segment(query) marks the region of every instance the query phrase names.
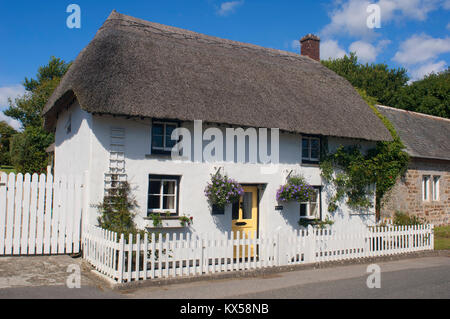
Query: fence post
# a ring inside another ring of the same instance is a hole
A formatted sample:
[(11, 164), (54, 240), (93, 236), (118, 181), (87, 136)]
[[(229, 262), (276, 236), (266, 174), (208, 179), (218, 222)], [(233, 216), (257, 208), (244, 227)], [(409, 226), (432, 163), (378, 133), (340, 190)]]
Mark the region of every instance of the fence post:
[(118, 254), (119, 252), (118, 261), (118, 282), (121, 283), (123, 282), (123, 278), (124, 262), (124, 234), (121, 234), (120, 240), (119, 243), (119, 247)]

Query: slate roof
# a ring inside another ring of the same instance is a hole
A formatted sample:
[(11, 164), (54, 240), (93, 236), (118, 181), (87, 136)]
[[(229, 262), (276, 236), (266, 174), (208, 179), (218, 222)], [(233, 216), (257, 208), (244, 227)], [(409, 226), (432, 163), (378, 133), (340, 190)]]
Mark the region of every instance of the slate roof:
[(450, 160), (450, 119), (443, 118), (394, 108), (385, 106), (377, 105), (377, 109), (393, 124), (396, 130), (407, 149), (408, 154), (412, 157), (432, 159)]

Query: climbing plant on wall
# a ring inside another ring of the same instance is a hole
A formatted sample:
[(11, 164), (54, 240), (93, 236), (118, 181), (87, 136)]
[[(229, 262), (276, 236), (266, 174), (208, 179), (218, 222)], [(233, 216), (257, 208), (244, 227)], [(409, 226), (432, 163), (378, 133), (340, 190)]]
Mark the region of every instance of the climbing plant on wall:
[(383, 122), (392, 135), (393, 141), (377, 142), (375, 148), (363, 153), (359, 147), (340, 147), (334, 152), (324, 154), (320, 165), (322, 175), (325, 180), (335, 186), (336, 192), (330, 200), (328, 210), (332, 212), (336, 211), (340, 203), (346, 198), (346, 202), (351, 208), (358, 209), (365, 209), (373, 206), (370, 199), (373, 194), (370, 187), (372, 185), (376, 185), (376, 210), (379, 212), (381, 200), (386, 193), (395, 185), (397, 178), (403, 175), (406, 171), (409, 160), (409, 156), (404, 150), (404, 146), (391, 123), (375, 108), (376, 100), (368, 96), (365, 91), (357, 89), (360, 94), (375, 113)]

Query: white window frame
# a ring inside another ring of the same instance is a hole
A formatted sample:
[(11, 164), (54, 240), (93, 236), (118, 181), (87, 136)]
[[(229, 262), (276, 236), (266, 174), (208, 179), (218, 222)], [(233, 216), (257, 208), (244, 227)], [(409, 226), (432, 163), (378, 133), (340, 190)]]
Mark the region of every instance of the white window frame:
[[(166, 138), (167, 134), (166, 133), (166, 129), (167, 125), (174, 126), (176, 130), (177, 127), (178, 129), (178, 124), (173, 122), (166, 122), (160, 121), (156, 121), (152, 123), (151, 137), (152, 141), (151, 142), (151, 146), (152, 150), (165, 151), (170, 152), (172, 151), (172, 147), (166, 147)], [(153, 145), (153, 125), (155, 125), (155, 124), (159, 125), (163, 125), (163, 147), (157, 147)]]
[[(314, 137), (302, 136), (301, 143), (301, 153), (302, 161), (304, 160), (306, 161), (319, 162), (320, 156), (320, 146), (321, 148), (320, 142), (320, 138)], [(318, 141), (319, 149), (319, 156), (316, 158), (312, 158), (311, 155), (311, 149), (312, 151), (311, 142), (312, 140), (316, 140)], [(309, 140), (309, 144), (307, 157), (304, 156), (303, 151), (303, 140), (305, 139)]]
[[(174, 215), (178, 213), (177, 211), (178, 199), (178, 180), (176, 179), (164, 178), (163, 179), (157, 178), (149, 178), (149, 186), (151, 181), (156, 181), (160, 182), (160, 193), (158, 194), (151, 194), (149, 189), (147, 196), (147, 200), (148, 202), (150, 196), (160, 196), (160, 203), (159, 208), (150, 209), (147, 204), (148, 212), (149, 213), (164, 213), (169, 212)], [(163, 206), (164, 200), (164, 196), (169, 197), (169, 195), (168, 194), (164, 194), (164, 182), (174, 182), (175, 184), (174, 195), (170, 195), (170, 197), (174, 197), (174, 208), (172, 209), (164, 209)]]
[(422, 178), (422, 197), (423, 201), (430, 201), (430, 182), (431, 176), (429, 175), (423, 175)]
[(433, 176), (432, 183), (432, 200), (435, 201), (439, 201), (440, 199), (440, 176)]
[(321, 192), (321, 188), (319, 187), (314, 187), (314, 191), (315, 190), (317, 195), (316, 198), (316, 202), (315, 202), (317, 209), (317, 215), (311, 215), (311, 201), (305, 202), (300, 202), (300, 209), (299, 214), (301, 214), (301, 205), (306, 205), (306, 212), (307, 212), (306, 216), (300, 216), (301, 219), (318, 219), (322, 216), (320, 216), (321, 206), (321, 195), (320, 197)]

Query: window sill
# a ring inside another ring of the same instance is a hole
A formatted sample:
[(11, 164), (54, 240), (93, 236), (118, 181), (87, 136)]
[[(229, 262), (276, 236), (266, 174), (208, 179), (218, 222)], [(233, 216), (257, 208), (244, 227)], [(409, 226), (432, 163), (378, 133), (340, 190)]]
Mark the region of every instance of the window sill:
[(169, 217), (165, 216), (161, 216), (161, 225), (156, 226), (153, 224), (153, 220), (149, 217), (144, 218), (145, 221), (146, 219), (146, 225), (145, 227), (149, 229), (158, 229), (167, 228), (178, 229), (188, 227), (186, 226), (182, 226), (178, 216), (171, 216)]

